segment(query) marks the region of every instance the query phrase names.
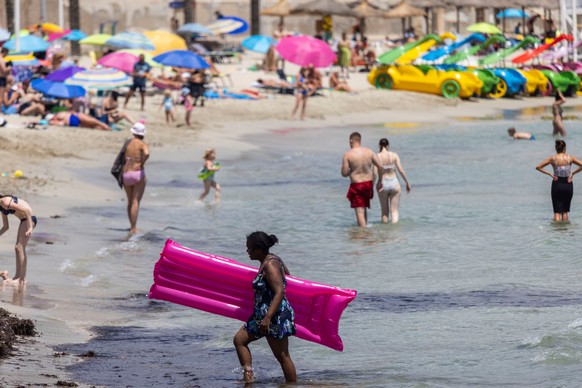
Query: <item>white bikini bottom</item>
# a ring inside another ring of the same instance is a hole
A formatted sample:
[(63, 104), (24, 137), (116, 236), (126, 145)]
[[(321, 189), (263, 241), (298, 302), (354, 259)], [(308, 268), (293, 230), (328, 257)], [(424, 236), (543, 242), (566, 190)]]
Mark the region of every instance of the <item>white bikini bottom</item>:
[(396, 191), (400, 189), (400, 185), (399, 180), (395, 177), (393, 178), (383, 178), (382, 181), (383, 191), (388, 192), (392, 192)]

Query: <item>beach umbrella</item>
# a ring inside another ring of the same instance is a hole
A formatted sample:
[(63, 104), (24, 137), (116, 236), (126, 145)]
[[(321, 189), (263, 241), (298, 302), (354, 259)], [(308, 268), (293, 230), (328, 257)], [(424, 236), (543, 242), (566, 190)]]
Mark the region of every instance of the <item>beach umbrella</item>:
[(212, 34), (211, 30), (205, 26), (197, 23), (187, 23), (179, 27), (177, 31), (181, 33), (203, 34)]
[(51, 33), (55, 33), (64, 31), (64, 29), (57, 25), (53, 23), (41, 23), (40, 25), (43, 32), (50, 34)]
[(10, 37), (10, 32), (4, 29), (0, 28), (0, 42), (8, 40)]
[(28, 55), (11, 55), (7, 56), (4, 58), (5, 62), (9, 62), (8, 61), (12, 62), (13, 66), (36, 66), (41, 63), (40, 62), (39, 60), (32, 55), (30, 54), (26, 54)]
[(478, 32), (488, 34), (502, 34), (502, 32), (499, 28), (494, 25), (488, 23), (482, 22), (478, 23), (476, 23), (471, 25), (467, 27), (467, 31), (474, 32)]
[(365, 19), (371, 17), (383, 17), (385, 12), (377, 6), (371, 3), (366, 0), (362, 0), (355, 5), (352, 9), (354, 16), (360, 19)]
[[(47, 50), (49, 46), (48, 42), (36, 36), (32, 35), (26, 36), (20, 36), (20, 40), (19, 45), (20, 52), (42, 52)], [(9, 50), (15, 50), (15, 39), (13, 38), (4, 43), (3, 47), (7, 48)]]
[(194, 69), (205, 69), (211, 66), (205, 61), (203, 57), (191, 51), (187, 50), (174, 50), (159, 55), (154, 57), (154, 61), (167, 66), (171, 66), (183, 68)]
[(336, 62), (336, 56), (327, 43), (319, 39), (304, 35), (302, 36), (293, 36), (284, 38), (280, 40), (276, 47), (281, 57), (290, 62), (302, 66), (326, 67)]
[(504, 19), (502, 18), (511, 19), (518, 19), (527, 18), (529, 17), (527, 13), (520, 9), (512, 8), (507, 8), (502, 11), (498, 13), (497, 13), (496, 17), (499, 19)]
[(313, 1), (295, 6), (291, 10), (291, 15), (303, 15), (326, 16), (330, 15), (347, 16), (354, 16), (354, 13), (349, 6), (336, 0), (313, 0)]
[(150, 50), (155, 50), (155, 46), (150, 40), (149, 38), (142, 34), (134, 32), (122, 32), (113, 36), (104, 43), (110, 46), (121, 48), (128, 48)]
[(271, 7), (265, 8), (260, 11), (260, 15), (267, 16), (278, 16), (282, 18), (289, 16), (291, 12), (291, 8), (289, 4), (288, 0), (279, 0), (278, 3)]
[(73, 30), (65, 30), (61, 32), (52, 33), (48, 35), (47, 40), (49, 42), (62, 38), (66, 35), (70, 33)]
[[(18, 35), (21, 37), (27, 36), (30, 35), (30, 31), (26, 29), (21, 29)], [(10, 39), (11, 37), (11, 39), (15, 37), (15, 34), (11, 34)]]
[(211, 33), (216, 35), (223, 34), (227, 34), (237, 30), (238, 29), (243, 26), (243, 22), (231, 19), (219, 19), (219, 20), (207, 26)]
[(249, 30), (249, 26), (247, 21), (241, 18), (233, 16), (224, 16), (219, 19), (220, 20), (231, 20), (243, 23), (241, 26), (233, 31), (228, 32), (227, 34), (232, 35), (234, 35), (244, 33)]
[(120, 87), (129, 85), (132, 83), (132, 79), (124, 72), (116, 69), (108, 68), (96, 68), (79, 72), (75, 74), (70, 78), (65, 81), (65, 84), (82, 86), (86, 89), (103, 90), (115, 89)]
[(84, 67), (73, 66), (69, 66), (52, 72), (45, 77), (46, 80), (57, 82), (63, 82), (77, 73), (86, 70)]
[(79, 41), (87, 37), (87, 34), (79, 30), (75, 29), (73, 30), (72, 30), (67, 34), (64, 37), (65, 40), (74, 41)]
[(36, 90), (46, 95), (51, 97), (68, 99), (73, 98), (81, 97), (85, 95), (86, 91), (83, 87), (79, 86), (72, 85), (68, 85), (64, 83), (51, 81), (44, 79), (34, 79), (31, 83), (31, 87)]
[(277, 42), (271, 37), (259, 35), (254, 35), (247, 38), (242, 41), (242, 47), (248, 50), (264, 54), (268, 52), (269, 48)]
[(92, 35), (87, 36), (89, 37), (84, 38), (79, 41), (80, 44), (89, 45), (105, 45), (105, 42), (113, 36), (109, 34), (94, 34)]
[(164, 66), (158, 63), (153, 60), (153, 56), (150, 51), (143, 50), (139, 49), (122, 49), (117, 51), (118, 52), (123, 52), (132, 54), (136, 56), (143, 55), (144, 55), (144, 59), (146, 63), (153, 67), (158, 67), (160, 68)]
[(133, 54), (125, 52), (114, 52), (104, 56), (97, 61), (97, 63), (103, 66), (112, 68), (117, 69), (129, 74), (133, 72), (134, 65), (139, 61), (139, 57)]
[(187, 50), (188, 48), (185, 40), (181, 37), (175, 34), (168, 32), (160, 30), (154, 30), (152, 31), (144, 31), (144, 35), (152, 42), (156, 49), (151, 54), (156, 55), (169, 51), (176, 50)]

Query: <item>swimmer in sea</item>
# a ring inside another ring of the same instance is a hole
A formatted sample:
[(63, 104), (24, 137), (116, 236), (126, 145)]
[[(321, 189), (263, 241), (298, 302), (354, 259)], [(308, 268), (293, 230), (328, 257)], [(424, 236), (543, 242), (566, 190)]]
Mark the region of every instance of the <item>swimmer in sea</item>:
[(535, 136), (530, 133), (526, 132), (517, 132), (515, 128), (511, 127), (512, 128), (508, 128), (507, 133), (508, 131), (509, 136), (516, 140), (535, 140)]
[(562, 137), (566, 137), (566, 131), (564, 127), (563, 118), (563, 110), (561, 106), (566, 102), (564, 97), (559, 89), (556, 89), (555, 100), (552, 106), (553, 122), (552, 120), (553, 128), (553, 136), (561, 135)]

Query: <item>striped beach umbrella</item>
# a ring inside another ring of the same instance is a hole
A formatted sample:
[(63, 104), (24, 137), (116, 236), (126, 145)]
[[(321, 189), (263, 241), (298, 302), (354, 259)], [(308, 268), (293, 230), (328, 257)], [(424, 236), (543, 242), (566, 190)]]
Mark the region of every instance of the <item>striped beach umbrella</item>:
[(133, 32), (122, 32), (113, 36), (104, 43), (110, 46), (121, 48), (128, 48), (150, 50), (154, 50), (156, 49), (154, 45), (148, 37), (142, 34)]
[(237, 30), (243, 26), (244, 22), (238, 20), (230, 19), (220, 19), (213, 23), (208, 25), (207, 27), (212, 33), (216, 35), (223, 34), (227, 34)]
[(110, 68), (96, 68), (93, 69), (82, 71), (75, 74), (64, 82), (69, 85), (75, 85), (84, 87), (85, 89), (102, 90), (108, 90), (130, 85), (132, 82), (132, 78), (122, 71)]
[(10, 55), (4, 58), (4, 59), (7, 63), (8, 61), (12, 62), (13, 66), (36, 66), (40, 64), (39, 60), (29, 53), (28, 55)]
[(178, 28), (178, 32), (182, 33), (201, 34), (211, 34), (212, 32), (207, 27), (197, 23), (186, 23)]
[(112, 37), (112, 35), (103, 33), (105, 34), (94, 34), (80, 40), (79, 43), (85, 45), (96, 45), (98, 46), (105, 45), (105, 42)]

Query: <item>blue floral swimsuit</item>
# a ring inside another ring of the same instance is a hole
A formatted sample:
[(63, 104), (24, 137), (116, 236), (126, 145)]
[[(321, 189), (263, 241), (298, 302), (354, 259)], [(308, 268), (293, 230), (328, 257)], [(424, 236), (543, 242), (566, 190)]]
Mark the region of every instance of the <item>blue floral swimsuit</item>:
[[(253, 281), (252, 286), (255, 291), (255, 295), (254, 312), (249, 318), (245, 326), (245, 330), (252, 335), (258, 338), (265, 336), (259, 333), (259, 326), (261, 321), (266, 315), (273, 300), (275, 293), (265, 279), (263, 273), (264, 264), (271, 259), (276, 259), (280, 264), (284, 288), (286, 287), (286, 282), (284, 268), (282, 260), (278, 257), (271, 254), (262, 266)], [(293, 310), (285, 295), (278, 310), (272, 318), (267, 336), (280, 339), (296, 334), (296, 329), (294, 320), (295, 315)]]

